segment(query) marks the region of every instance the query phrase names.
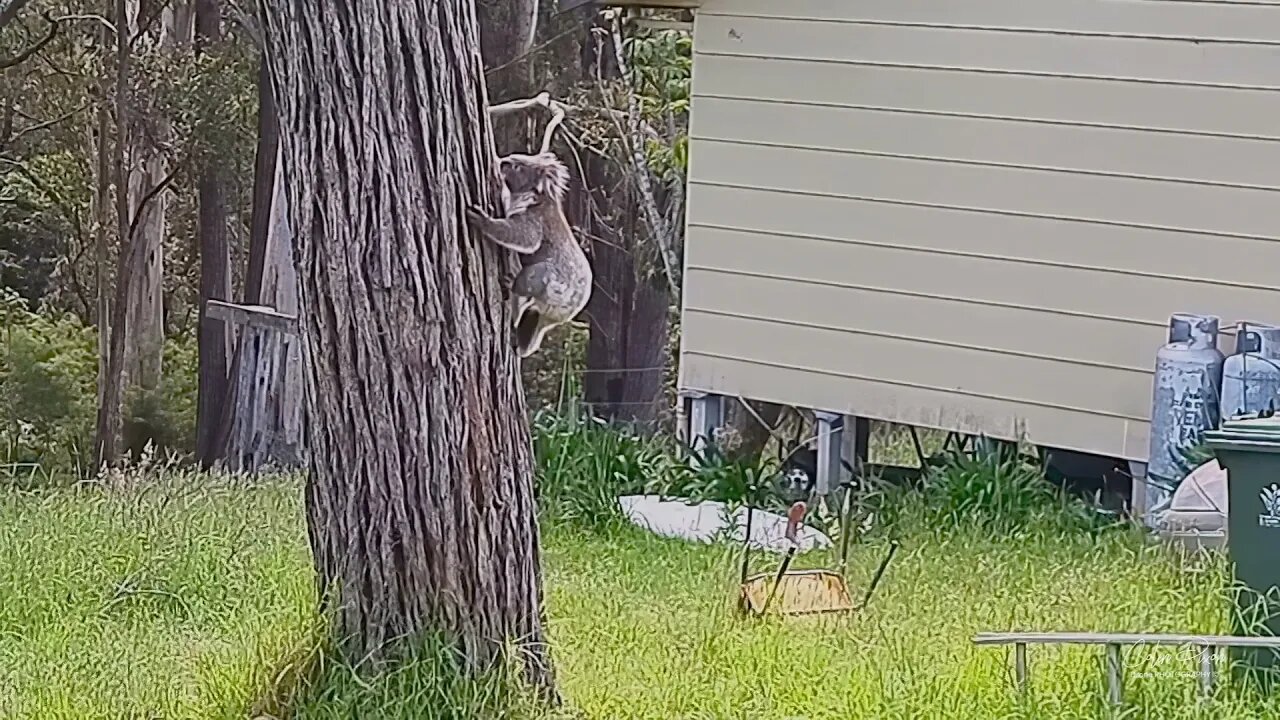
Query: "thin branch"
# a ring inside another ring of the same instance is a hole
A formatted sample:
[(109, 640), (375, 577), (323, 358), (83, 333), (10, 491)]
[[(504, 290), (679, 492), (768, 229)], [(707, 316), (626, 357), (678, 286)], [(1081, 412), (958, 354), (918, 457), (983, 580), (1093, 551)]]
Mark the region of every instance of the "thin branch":
[(485, 71), (484, 75), (487, 78), (491, 75), (520, 62), (530, 56), (542, 51), (552, 44), (558, 41), (568, 35), (579, 32), (580, 28), (576, 26), (571, 26), (566, 30), (518, 55), (509, 61), (500, 65), (496, 66)]
[(563, 106), (558, 103), (553, 103), (549, 106), (552, 113), (552, 118), (546, 126), (540, 151), (542, 153), (546, 153), (550, 151), (554, 133), (557, 127), (561, 125), (565, 117), (565, 111)]
[(15, 19), (20, 11), (29, 3), (29, 0), (6, 0), (0, 8), (0, 29), (2, 29)]
[(652, 237), (658, 248), (673, 299), (679, 297), (678, 261), (672, 246), (674, 238), (658, 210), (650, 179), (650, 171), (643, 154), (639, 117), (640, 113), (636, 93), (627, 80), (628, 67), (623, 53), (621, 34), (618, 21), (614, 18), (610, 33), (618, 69), (626, 88), (630, 133), (622, 133), (630, 146), (634, 172), (639, 186), (645, 219)]
[(6, 144), (16, 141), (26, 134), (40, 131), (64, 122), (70, 119), (79, 113), (85, 111), (90, 106), (84, 105), (57, 118), (41, 122), (21, 129), (6, 140), (2, 141)]
[(132, 251), (134, 245), (134, 240), (137, 228), (148, 204), (171, 184), (178, 174), (182, 164), (178, 164), (173, 170), (142, 197), (129, 224), (127, 239), (128, 245)]
[(533, 97), (515, 100), (489, 107), (488, 111), (491, 117), (496, 117), (537, 107), (546, 108), (553, 116), (546, 126), (540, 152), (549, 152), (555, 129), (561, 126), (566, 116), (566, 106), (550, 97), (549, 93), (544, 91)]
[(59, 22), (67, 20), (90, 20), (100, 24), (105, 27), (113, 34), (117, 33), (115, 24), (101, 15), (95, 14), (67, 14), (52, 19)]
[(488, 110), (491, 117), (498, 117), (509, 113), (521, 111), (536, 107), (541, 107), (550, 109), (552, 101), (549, 94), (545, 91), (532, 98), (519, 99), (496, 105), (490, 106)]
[(0, 70), (8, 69), (22, 63), (40, 51), (55, 39), (59, 30), (59, 23), (54, 20), (47, 12), (42, 16), (49, 24), (49, 29), (45, 37), (32, 46), (12, 58), (0, 59)]

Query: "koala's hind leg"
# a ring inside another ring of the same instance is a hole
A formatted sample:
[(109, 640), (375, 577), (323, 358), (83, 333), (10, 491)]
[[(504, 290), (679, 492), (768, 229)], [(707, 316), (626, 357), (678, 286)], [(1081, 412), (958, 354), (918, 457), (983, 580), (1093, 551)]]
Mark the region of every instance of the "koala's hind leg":
[(517, 327), (517, 353), (519, 357), (526, 358), (534, 354), (540, 347), (544, 337), (550, 329), (556, 325), (555, 321), (550, 321), (537, 311), (531, 309), (522, 318), (520, 323)]

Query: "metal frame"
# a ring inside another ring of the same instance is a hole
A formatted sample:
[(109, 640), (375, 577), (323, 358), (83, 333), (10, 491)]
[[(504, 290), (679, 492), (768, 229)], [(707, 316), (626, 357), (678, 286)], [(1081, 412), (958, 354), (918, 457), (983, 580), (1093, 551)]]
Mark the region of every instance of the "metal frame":
[(1123, 669), (1121, 650), (1122, 645), (1172, 646), (1189, 645), (1199, 648), (1197, 661), (1202, 699), (1208, 699), (1212, 693), (1216, 677), (1214, 659), (1217, 648), (1268, 648), (1280, 650), (1280, 637), (1121, 633), (1048, 632), (1013, 632), (1009, 633), (979, 633), (972, 639), (975, 645), (1014, 645), (1014, 661), (1015, 683), (1020, 692), (1025, 692), (1028, 685), (1027, 646), (1031, 644), (1077, 644), (1104, 645), (1106, 649), (1106, 665), (1109, 702), (1117, 706), (1122, 703)]

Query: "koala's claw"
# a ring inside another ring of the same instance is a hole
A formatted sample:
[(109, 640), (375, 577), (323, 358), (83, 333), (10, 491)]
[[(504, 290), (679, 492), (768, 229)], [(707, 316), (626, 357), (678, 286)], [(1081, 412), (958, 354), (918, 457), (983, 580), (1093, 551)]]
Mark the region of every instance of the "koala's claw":
[(488, 219), (487, 213), (485, 213), (483, 209), (477, 206), (471, 205), (466, 207), (465, 211), (467, 219), (472, 223), (480, 223)]

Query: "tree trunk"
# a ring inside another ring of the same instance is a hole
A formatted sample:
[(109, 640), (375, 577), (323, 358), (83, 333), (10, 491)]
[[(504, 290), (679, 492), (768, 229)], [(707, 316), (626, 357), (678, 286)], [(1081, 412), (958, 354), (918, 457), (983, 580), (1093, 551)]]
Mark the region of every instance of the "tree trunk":
[[(168, 192), (154, 190), (166, 183), (168, 164), (162, 145), (172, 141), (171, 124), (167, 118), (134, 116), (128, 126), (127, 162), (129, 167), (128, 204), (135, 217), (129, 220), (134, 229), (130, 242), (136, 244), (137, 259), (129, 282), (124, 357), (124, 403), (128, 409), (127, 428), (136, 426), (140, 432), (125, 432), (135, 453), (158, 432), (164, 435), (164, 428), (158, 426), (159, 393), (163, 377), (164, 337), (164, 248), (168, 216)], [(189, 3), (178, 2), (163, 10), (160, 17), (158, 45), (169, 52), (190, 46), (192, 17)], [(131, 38), (138, 35), (142, 3), (130, 0), (126, 10), (129, 14), (128, 33)]]
[[(112, 466), (119, 460), (120, 450), (124, 380), (124, 356), (126, 332), (126, 301), (129, 296), (129, 279), (132, 263), (129, 224), (128, 175), (125, 152), (131, 119), (128, 97), (129, 59), (129, 26), (125, 0), (114, 0), (114, 13), (116, 44), (115, 108), (116, 112), (116, 134), (114, 146), (114, 164), (116, 228), (119, 241), (114, 302), (106, 334), (109, 338), (106, 355), (106, 372), (100, 387), (100, 403), (98, 408), (95, 459), (97, 467)], [(104, 331), (100, 327), (100, 343)]]
[[(585, 399), (596, 416), (616, 422), (636, 425), (651, 430), (655, 429), (664, 400), (663, 381), (667, 358), (668, 294), (639, 277), (634, 257), (635, 226), (617, 231), (598, 221), (585, 209), (579, 217), (594, 239), (592, 254), (596, 288), (588, 308), (590, 333), (586, 353), (586, 375), (583, 382)], [(600, 208), (612, 203), (610, 216), (635, 219), (634, 207), (625, 203), (627, 193), (608, 193), (608, 163), (595, 155), (584, 159), (589, 177), (585, 200), (593, 199)]]
[(439, 630), (455, 642), (472, 670), (493, 666), (505, 641), (520, 642), (530, 681), (549, 692), (555, 684), (544, 636), (538, 530), (534, 506), (532, 446), (510, 333), (512, 308), (498, 278), (515, 269), (515, 259), (468, 233), (463, 208), (473, 202), (496, 212), (497, 180), (473, 3), (416, 0), (387, 4), (321, 0), (307, 5), (271, 0), (265, 3), (267, 43), (278, 107), (288, 197), (291, 227), (298, 230), (296, 260), (299, 281), (310, 466), (306, 501), (311, 547), (335, 635), (350, 658), (390, 659), (393, 644)]
[[(223, 406), (227, 396), (228, 382), (229, 329), (225, 323), (208, 319), (205, 314), (208, 300), (229, 300), (231, 295), (230, 259), (227, 235), (227, 218), (224, 164), (220, 156), (212, 152), (205, 156), (198, 183), (200, 274), (196, 448), (197, 458), (203, 468), (210, 468), (217, 458), (217, 443), (223, 418)], [(221, 40), (220, 14), (218, 0), (196, 0), (196, 52), (204, 52)]]
[[(108, 452), (114, 452), (114, 443), (108, 441), (106, 430), (114, 426), (103, 426), (103, 414), (108, 405), (108, 390), (112, 381), (110, 362), (110, 339), (112, 331), (109, 285), (111, 276), (109, 244), (111, 219), (110, 203), (111, 165), (111, 143), (108, 138), (110, 127), (110, 80), (104, 60), (99, 80), (99, 102), (96, 121), (95, 153), (96, 157), (94, 199), (93, 205), (95, 222), (95, 279), (98, 358), (96, 394), (98, 413), (98, 424), (95, 442), (95, 461), (100, 468)], [(104, 23), (99, 32), (102, 51), (105, 57), (111, 38), (110, 31)]]
[[(538, 0), (476, 0), (476, 10), (478, 17), (482, 59), (485, 70), (497, 75), (521, 59), (532, 47), (537, 28)], [(495, 77), (486, 77), (486, 84), (495, 83)]]
[[(228, 471), (255, 474), (268, 469), (292, 470), (306, 463), (300, 338), (264, 329), (246, 327), (239, 334), (230, 379), (218, 447), (222, 463)], [(263, 57), (259, 71), (259, 114), (250, 245), (244, 295), (246, 304), (263, 304), (289, 315), (298, 315), (297, 277), (293, 263), (294, 240), (287, 218), (287, 198), (280, 155), (279, 133), (268, 65)]]

